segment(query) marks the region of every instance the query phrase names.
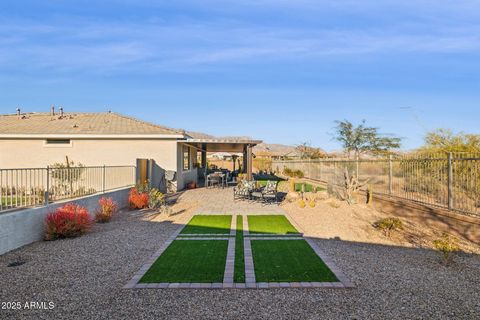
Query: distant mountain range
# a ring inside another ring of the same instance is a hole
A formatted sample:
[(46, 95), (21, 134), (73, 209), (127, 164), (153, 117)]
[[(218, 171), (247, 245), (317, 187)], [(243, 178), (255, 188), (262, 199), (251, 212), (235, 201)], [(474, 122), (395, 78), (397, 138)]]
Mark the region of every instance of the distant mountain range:
[[(287, 145), (279, 144), (274, 144), (262, 143), (254, 147), (254, 152), (269, 152), (282, 155), (295, 151), (296, 146)], [(196, 139), (231, 139), (246, 140), (250, 140), (251, 137), (244, 136), (216, 137), (212, 135), (207, 134), (198, 132), (187, 132), (187, 134)]]

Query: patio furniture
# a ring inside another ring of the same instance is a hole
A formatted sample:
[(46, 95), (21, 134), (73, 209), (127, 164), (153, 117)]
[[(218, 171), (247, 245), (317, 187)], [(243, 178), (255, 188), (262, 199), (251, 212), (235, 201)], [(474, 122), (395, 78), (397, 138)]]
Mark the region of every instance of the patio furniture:
[(251, 198), (251, 194), (254, 190), (255, 186), (255, 181), (251, 181), (243, 180), (235, 187), (234, 188), (234, 200), (241, 199), (245, 199), (250, 200)]
[(216, 185), (220, 186), (223, 182), (223, 179), (220, 173), (218, 172), (217, 172), (207, 175), (207, 188), (210, 187), (212, 187)]
[(269, 180), (264, 188), (263, 187), (262, 194), (262, 198), (267, 204), (270, 200), (276, 203), (278, 203), (278, 181), (275, 181)]

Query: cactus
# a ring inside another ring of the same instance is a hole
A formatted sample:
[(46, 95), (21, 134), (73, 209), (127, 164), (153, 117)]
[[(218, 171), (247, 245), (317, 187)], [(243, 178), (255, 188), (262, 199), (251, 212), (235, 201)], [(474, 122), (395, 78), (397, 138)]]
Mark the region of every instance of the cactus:
[(359, 190), (368, 183), (369, 179), (363, 182), (359, 182), (353, 173), (353, 175), (350, 175), (348, 168), (345, 168), (344, 177), (344, 187), (341, 194), (340, 192), (340, 195), (341, 199), (345, 201), (350, 205), (356, 203), (353, 194)]

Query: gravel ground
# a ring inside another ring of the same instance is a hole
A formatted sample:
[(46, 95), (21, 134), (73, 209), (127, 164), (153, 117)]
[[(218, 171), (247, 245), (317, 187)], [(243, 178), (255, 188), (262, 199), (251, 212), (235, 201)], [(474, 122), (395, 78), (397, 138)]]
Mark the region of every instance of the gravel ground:
[[(1, 319), (180, 319), (230, 319), (234, 318), (265, 319), (391, 319), (453, 318), (464, 319), (480, 318), (480, 257), (474, 254), (459, 254), (452, 265), (446, 267), (440, 264), (437, 253), (426, 249), (342, 240), (330, 240), (318, 234), (317, 243), (357, 286), (353, 289), (200, 290), (127, 290), (121, 289), (148, 258), (181, 224), (188, 220), (192, 210), (187, 210), (168, 219), (160, 217), (150, 220), (145, 219), (146, 212), (122, 212), (109, 224), (97, 225), (92, 232), (80, 238), (50, 242), (39, 242), (0, 256), (0, 302), (53, 301), (56, 307), (51, 310), (0, 311)], [(7, 267), (8, 262), (24, 260), (26, 264), (16, 267)]]

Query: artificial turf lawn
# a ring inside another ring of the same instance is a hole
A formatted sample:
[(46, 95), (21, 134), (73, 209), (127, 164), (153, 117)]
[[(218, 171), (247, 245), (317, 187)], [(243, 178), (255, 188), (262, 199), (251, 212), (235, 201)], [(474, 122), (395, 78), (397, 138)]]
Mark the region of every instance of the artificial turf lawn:
[(252, 240), (251, 242), (256, 280), (258, 282), (334, 282), (338, 281), (335, 276), (305, 240)]
[[(296, 183), (295, 186), (295, 191), (297, 192), (301, 192), (302, 190), (302, 185), (305, 185), (305, 187), (304, 191), (307, 192), (312, 192), (314, 187), (310, 184), (304, 183)], [(317, 186), (317, 191), (324, 191), (325, 189), (321, 187)]]
[(244, 253), (244, 249), (243, 226), (243, 218), (240, 214), (237, 218), (237, 225), (235, 251), (234, 277), (234, 283), (245, 283), (245, 272)]
[(195, 215), (190, 221), (181, 232), (181, 234), (229, 234), (230, 232), (232, 215)]
[(142, 278), (140, 283), (218, 283), (223, 282), (228, 246), (228, 241), (224, 240), (178, 240), (173, 242), (157, 260)]
[(258, 233), (261, 234), (284, 234), (299, 233), (291, 224), (285, 216), (281, 215), (249, 215), (248, 218), (249, 233), (252, 234)]

